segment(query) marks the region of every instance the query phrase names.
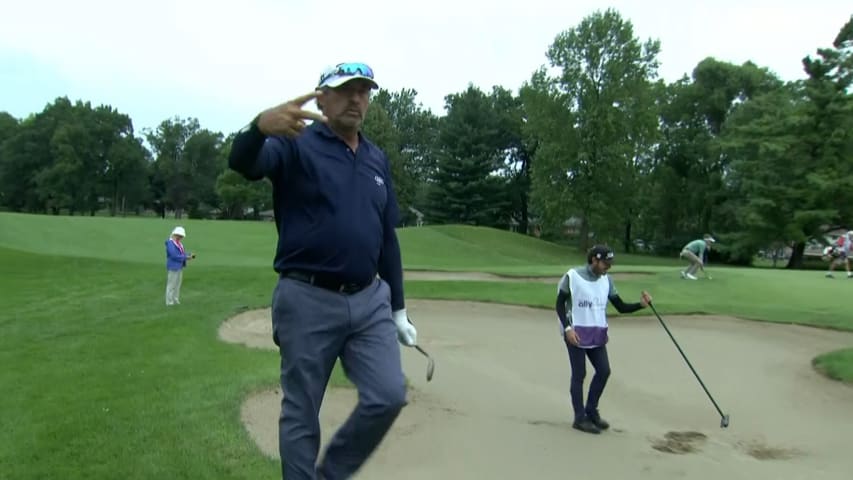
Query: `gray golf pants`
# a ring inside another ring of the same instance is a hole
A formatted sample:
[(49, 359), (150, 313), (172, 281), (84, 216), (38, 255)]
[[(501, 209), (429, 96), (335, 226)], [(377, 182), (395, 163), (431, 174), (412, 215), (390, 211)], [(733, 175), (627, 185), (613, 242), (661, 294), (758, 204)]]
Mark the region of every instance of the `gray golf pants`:
[(166, 305), (175, 305), (180, 303), (180, 293), (182, 282), (182, 275), (183, 270), (167, 270), (167, 280), (165, 300)]
[(694, 276), (702, 265), (702, 261), (697, 255), (690, 251), (685, 249), (681, 251), (680, 258), (687, 260), (690, 264), (684, 272)]
[[(396, 328), (392, 320), (390, 301), (390, 289), (386, 282), (378, 279), (362, 291), (349, 295), (328, 290), (288, 278), (280, 278), (274, 291), (272, 310), (273, 335), (280, 348), (282, 400), (279, 422), (279, 442), (283, 479), (288, 480), (313, 480), (318, 473), (323, 480), (339, 480), (351, 477), (364, 463), (380, 443), (406, 403), (406, 389)], [(322, 464), (317, 464), (320, 439), (319, 410), (331, 372), (339, 357), (346, 374), (358, 390), (358, 404), (347, 420), (330, 440)]]

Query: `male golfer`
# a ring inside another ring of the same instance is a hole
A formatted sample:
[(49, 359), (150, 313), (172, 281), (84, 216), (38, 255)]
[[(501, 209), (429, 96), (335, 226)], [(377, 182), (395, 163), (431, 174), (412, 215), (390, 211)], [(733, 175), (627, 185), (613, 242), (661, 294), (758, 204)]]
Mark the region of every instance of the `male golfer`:
[[(606, 310), (608, 301), (621, 313), (631, 313), (648, 306), (652, 299), (646, 291), (642, 292), (640, 302), (627, 304), (620, 297), (608, 272), (614, 258), (614, 253), (609, 247), (598, 245), (588, 250), (587, 265), (570, 269), (562, 276), (557, 289), (556, 310), (561, 326), (561, 335), (568, 351), (571, 368), (570, 392), (574, 414), (573, 428), (596, 435), (610, 426), (599, 414), (598, 405), (610, 373), (609, 361), (606, 346), (608, 342), (608, 325)], [(586, 405), (583, 400), (583, 386), (586, 373), (586, 360), (587, 356), (595, 370), (590, 386)]]
[[(415, 345), (417, 332), (408, 319), (404, 302), (401, 255), (395, 228), (398, 221), (398, 209), (387, 156), (360, 132), (368, 107), (371, 90), (378, 88), (372, 69), (363, 63), (342, 63), (323, 72), (315, 91), (262, 112), (234, 138), (228, 166), (250, 180), (269, 179), (272, 185), (278, 243), (273, 268), (280, 274), (272, 298), (273, 337), (280, 350), (283, 398), (278, 430), (283, 479), (290, 480), (316, 479), (335, 480), (350, 478), (375, 450), (407, 402), (398, 340), (409, 347)], [(358, 390), (358, 403), (348, 420), (334, 435), (321, 462), (317, 462), (320, 439), (318, 414), (330, 374), (337, 358)], [(314, 98), (322, 115), (301, 109), (304, 104)]]
[(711, 248), (711, 244), (715, 243), (715, 239), (710, 235), (707, 234), (701, 239), (694, 240), (685, 245), (680, 253), (680, 258), (687, 260), (689, 264), (687, 268), (680, 272), (682, 278), (693, 280), (697, 280), (695, 274), (700, 268), (704, 268), (706, 254)]

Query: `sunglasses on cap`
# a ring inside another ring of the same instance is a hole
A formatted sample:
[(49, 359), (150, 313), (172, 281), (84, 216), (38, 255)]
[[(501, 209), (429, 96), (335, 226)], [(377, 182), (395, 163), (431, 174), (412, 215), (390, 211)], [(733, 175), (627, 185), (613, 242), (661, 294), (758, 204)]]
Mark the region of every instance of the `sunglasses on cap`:
[(323, 73), (320, 79), (320, 85), (324, 84), (328, 79), (334, 76), (359, 76), (366, 77), (370, 79), (374, 79), (374, 73), (371, 67), (363, 63), (341, 63)]
[(607, 252), (598, 252), (593, 255), (593, 258), (595, 258), (599, 260), (604, 261), (611, 264), (614, 258), (614, 252), (610, 251)]

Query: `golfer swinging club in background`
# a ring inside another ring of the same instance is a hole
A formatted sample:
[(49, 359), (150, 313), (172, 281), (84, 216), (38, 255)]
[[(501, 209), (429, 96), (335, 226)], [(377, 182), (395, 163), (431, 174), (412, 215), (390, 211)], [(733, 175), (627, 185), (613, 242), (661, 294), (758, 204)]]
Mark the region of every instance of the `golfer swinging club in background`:
[[(587, 265), (570, 269), (560, 279), (555, 307), (561, 326), (561, 335), (568, 351), (571, 367), (570, 391), (574, 415), (573, 428), (596, 435), (610, 426), (599, 414), (598, 403), (610, 374), (609, 361), (606, 346), (608, 339), (608, 324), (606, 316), (608, 299), (620, 313), (631, 313), (648, 306), (652, 300), (647, 291), (642, 291), (640, 303), (626, 304), (620, 297), (608, 272), (612, 264), (614, 253), (609, 247), (597, 245), (588, 251)], [(586, 356), (596, 371), (591, 382), (586, 406), (583, 401), (583, 386), (586, 373)], [(567, 312), (566, 304), (572, 305)]]
[[(407, 402), (399, 342), (414, 347), (418, 333), (407, 317), (404, 301), (401, 253), (395, 229), (399, 217), (387, 155), (360, 133), (372, 89), (378, 88), (371, 67), (360, 63), (343, 63), (322, 73), (317, 90), (262, 112), (234, 138), (228, 166), (250, 180), (270, 179), (272, 185), (278, 244), (273, 267), (280, 275), (272, 296), (273, 339), (280, 348), (281, 366), (282, 410), (279, 422), (279, 442), (283, 478), (290, 480), (322, 479), (335, 480), (350, 478), (375, 450)], [(320, 440), (319, 409), (333, 367), (338, 357), (358, 392), (358, 405), (330, 442), (322, 461), (317, 463)], [(323, 115), (301, 109), (303, 105), (314, 98)], [(315, 120), (309, 127), (305, 120)]]

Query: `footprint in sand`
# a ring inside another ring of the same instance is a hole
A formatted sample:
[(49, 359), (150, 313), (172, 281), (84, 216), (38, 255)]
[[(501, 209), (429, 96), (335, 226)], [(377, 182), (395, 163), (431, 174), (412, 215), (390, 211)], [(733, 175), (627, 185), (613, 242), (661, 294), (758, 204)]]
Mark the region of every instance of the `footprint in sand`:
[(770, 446), (760, 441), (752, 441), (748, 442), (743, 442), (738, 445), (743, 451), (752, 457), (759, 460), (784, 460), (791, 459), (797, 456), (803, 455), (803, 452), (796, 449), (789, 448), (775, 447)]
[(680, 432), (674, 431), (670, 431), (665, 434), (663, 439), (659, 439), (652, 442), (652, 448), (667, 453), (681, 454), (697, 452), (707, 439), (706, 435), (699, 432), (691, 431), (684, 431)]

